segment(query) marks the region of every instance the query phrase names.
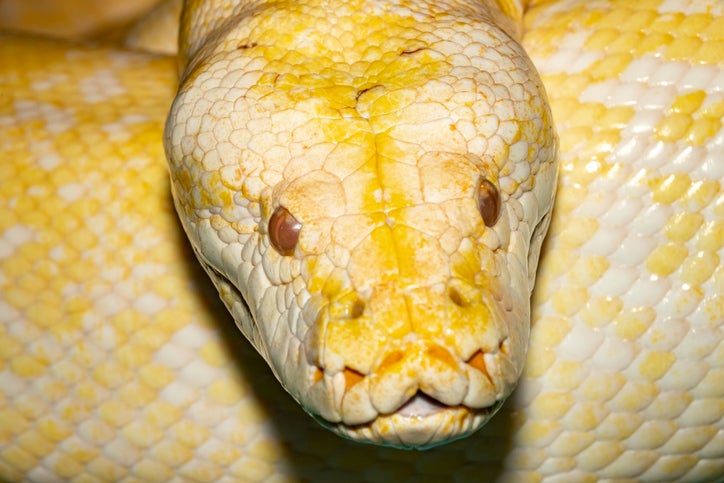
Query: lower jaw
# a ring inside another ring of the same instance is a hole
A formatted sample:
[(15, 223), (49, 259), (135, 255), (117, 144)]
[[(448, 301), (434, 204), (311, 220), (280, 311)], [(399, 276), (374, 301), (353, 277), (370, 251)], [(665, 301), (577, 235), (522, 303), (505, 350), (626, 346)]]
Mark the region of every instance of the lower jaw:
[(371, 422), (358, 425), (346, 425), (342, 423), (331, 423), (318, 419), (321, 424), (339, 435), (358, 442), (403, 449), (425, 450), (469, 436), (484, 425), (492, 417), (502, 404), (502, 402), (488, 408), (476, 409), (461, 406), (447, 407), (423, 395), (418, 394), (392, 414), (380, 415)]

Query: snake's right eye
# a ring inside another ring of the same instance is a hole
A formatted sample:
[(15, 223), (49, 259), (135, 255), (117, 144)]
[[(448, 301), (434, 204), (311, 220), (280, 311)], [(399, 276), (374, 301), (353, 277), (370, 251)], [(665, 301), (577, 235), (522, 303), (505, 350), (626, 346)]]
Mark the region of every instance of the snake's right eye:
[(495, 225), (500, 215), (501, 206), (501, 202), (499, 190), (492, 182), (485, 178), (481, 178), (477, 191), (477, 197), (478, 207), (484, 222), (487, 227), (491, 227)]
[(292, 254), (297, 244), (302, 225), (285, 207), (279, 206), (274, 211), (269, 221), (268, 230), (271, 244), (278, 253), (284, 256), (287, 256)]

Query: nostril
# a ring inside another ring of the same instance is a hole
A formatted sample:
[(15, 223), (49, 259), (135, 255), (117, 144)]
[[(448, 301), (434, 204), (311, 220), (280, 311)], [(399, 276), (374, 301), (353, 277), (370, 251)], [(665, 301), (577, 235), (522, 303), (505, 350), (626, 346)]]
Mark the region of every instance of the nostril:
[(366, 306), (365, 302), (356, 294), (352, 293), (337, 299), (331, 303), (329, 308), (331, 320), (351, 320), (359, 318), (364, 314)]
[(465, 307), (469, 305), (467, 301), (460, 292), (457, 288), (452, 286), (448, 288), (448, 296), (452, 302), (456, 305), (460, 307)]
[(499, 345), (499, 352), (504, 355), (508, 356), (508, 348), (509, 342), (508, 344), (508, 339), (507, 337), (501, 341)]
[(363, 315), (365, 308), (365, 303), (359, 299), (355, 299), (350, 305), (348, 312), (348, 317), (351, 319), (359, 318)]
[(477, 289), (472, 285), (465, 281), (456, 278), (452, 278), (447, 285), (447, 293), (449, 298), (452, 303), (462, 308), (465, 308), (473, 305), (477, 297)]

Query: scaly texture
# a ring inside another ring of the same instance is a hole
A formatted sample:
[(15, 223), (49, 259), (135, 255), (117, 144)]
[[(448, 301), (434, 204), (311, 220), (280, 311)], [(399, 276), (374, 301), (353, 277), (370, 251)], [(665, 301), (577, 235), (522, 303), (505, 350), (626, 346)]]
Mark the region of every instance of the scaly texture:
[(244, 334), (269, 363), (284, 387), (310, 412), (334, 430), (355, 439), (402, 446), (425, 447), (466, 435), (488, 421), (512, 390), (522, 371), (529, 332), (529, 301), (541, 243), (549, 223), (556, 180), (556, 138), (541, 80), (518, 44), (493, 24), (487, 12), (462, 3), (417, 2), (413, 8), (377, 2), (280, 2), (271, 7), (261, 2), (204, 2), (188, 5), (184, 15), (187, 66), (166, 127), (166, 146), (176, 207), (193, 246)]
[(724, 477), (724, 345), (722, 341), (724, 270), (719, 262), (724, 242), (722, 179), (724, 92), (721, 2), (681, 4), (669, 1), (631, 5), (613, 2), (540, 4), (527, 13), (528, 33), (524, 41), (546, 84), (561, 142), (562, 169), (557, 204), (534, 295), (531, 348), (521, 385), (494, 420), (470, 438), (420, 454), (348, 443), (315, 426), (277, 387), (261, 361), (241, 342), (190, 259), (172, 214), (160, 147), (161, 126), (173, 87), (172, 60), (7, 37), (0, 44), (0, 118), (2, 161), (0, 248), (2, 294), (0, 298), (0, 478), (7, 480), (140, 481), (358, 481), (491, 480), (540, 481), (595, 481), (600, 479), (663, 481), (715, 481)]

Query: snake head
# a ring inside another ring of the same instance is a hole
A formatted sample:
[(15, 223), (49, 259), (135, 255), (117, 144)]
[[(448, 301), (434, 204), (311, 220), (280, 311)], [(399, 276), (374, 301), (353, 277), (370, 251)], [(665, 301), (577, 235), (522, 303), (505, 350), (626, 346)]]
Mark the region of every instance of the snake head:
[(241, 329), (292, 396), (324, 425), (349, 438), (394, 446), (424, 448), (467, 435), (488, 421), (515, 386), (523, 367), (529, 330), (530, 297), (541, 243), (548, 224), (556, 177), (556, 139), (541, 82), (518, 44), (502, 31), (468, 15), (383, 9), (362, 23), (354, 6), (342, 6), (333, 15), (301, 3), (286, 9), (266, 9), (215, 30), (191, 58), (167, 124), (165, 140), (176, 207), (193, 247)]

